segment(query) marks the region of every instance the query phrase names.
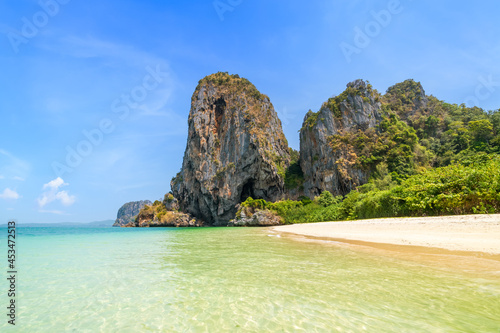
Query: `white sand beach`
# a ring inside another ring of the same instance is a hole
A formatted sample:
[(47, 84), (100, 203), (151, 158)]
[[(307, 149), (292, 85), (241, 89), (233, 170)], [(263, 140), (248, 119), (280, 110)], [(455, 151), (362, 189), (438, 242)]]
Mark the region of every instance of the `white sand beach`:
[(336, 222), (330, 222), (299, 224), (272, 227), (274, 231), (321, 238), (330, 238), (339, 241), (345, 240), (375, 243), (432, 247), (455, 251), (463, 251), (482, 252), (495, 255), (500, 253), (500, 213), (490, 215), (475, 215), (405, 218), (391, 218)]

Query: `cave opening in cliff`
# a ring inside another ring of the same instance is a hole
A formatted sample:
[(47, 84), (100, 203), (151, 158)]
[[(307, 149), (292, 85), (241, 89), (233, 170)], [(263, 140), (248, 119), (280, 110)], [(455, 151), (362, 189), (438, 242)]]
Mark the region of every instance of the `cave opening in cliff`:
[(217, 132), (220, 136), (220, 131), (222, 120), (223, 122), (224, 112), (226, 107), (226, 103), (225, 98), (221, 97), (216, 100), (214, 104), (215, 108), (215, 124)]
[(248, 180), (243, 186), (240, 198), (240, 202), (241, 202), (245, 201), (248, 197), (252, 197), (252, 198), (256, 199), (254, 196), (254, 184), (252, 180)]

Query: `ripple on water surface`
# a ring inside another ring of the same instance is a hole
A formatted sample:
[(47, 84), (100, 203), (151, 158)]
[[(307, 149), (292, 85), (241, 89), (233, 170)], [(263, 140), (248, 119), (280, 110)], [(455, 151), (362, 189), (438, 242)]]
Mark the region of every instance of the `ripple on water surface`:
[[(498, 332), (500, 328), (500, 282), (485, 278), (475, 278), (393, 259), (320, 244), (297, 242), (286, 238), (270, 237), (261, 229), (204, 228), (198, 229), (63, 229), (56, 230), (19, 228), (19, 269), (18, 322), (15, 329), (20, 332), (138, 332), (142, 331), (189, 332), (253, 332), (257, 331), (352, 332), (366, 331), (373, 332), (428, 332), (432, 331), (461, 332)], [(7, 323), (1, 322), (0, 329), (7, 328)]]

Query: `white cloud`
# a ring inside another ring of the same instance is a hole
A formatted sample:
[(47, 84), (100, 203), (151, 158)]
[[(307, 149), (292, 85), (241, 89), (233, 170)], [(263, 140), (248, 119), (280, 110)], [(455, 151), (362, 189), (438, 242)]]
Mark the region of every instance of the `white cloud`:
[(59, 177), (43, 185), (43, 190), (45, 190), (40, 196), (37, 200), (39, 207), (42, 208), (48, 204), (54, 201), (58, 201), (65, 206), (70, 206), (75, 202), (76, 198), (74, 195), (70, 195), (67, 191), (59, 191), (59, 187), (70, 185), (64, 182), (62, 178)]
[(69, 185), (68, 183), (65, 183), (61, 177), (57, 177), (57, 178), (53, 180), (46, 184), (44, 184), (43, 188), (44, 190), (48, 188), (55, 189), (56, 191), (59, 187)]
[(25, 179), (21, 177), (17, 176), (14, 176), (13, 179), (16, 180), (21, 181), (25, 181)]
[(9, 199), (16, 200), (20, 198), (20, 195), (14, 190), (8, 189), (10, 188), (6, 188), (0, 195), (0, 198), (3, 199)]
[(75, 197), (71, 195), (69, 195), (67, 191), (61, 191), (56, 194), (56, 199), (60, 200), (63, 205), (68, 206), (74, 203), (75, 201)]

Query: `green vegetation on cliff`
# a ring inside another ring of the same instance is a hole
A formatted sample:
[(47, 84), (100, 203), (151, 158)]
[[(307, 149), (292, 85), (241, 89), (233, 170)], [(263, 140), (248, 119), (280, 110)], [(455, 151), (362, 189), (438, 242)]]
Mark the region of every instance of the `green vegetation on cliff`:
[(143, 208), (141, 210), (137, 218), (138, 220), (142, 219), (151, 221), (156, 220), (160, 222), (166, 222), (173, 217), (172, 216), (171, 212), (168, 212), (164, 204), (157, 200), (151, 205), (147, 205)]
[(378, 168), (379, 174), (371, 179), (369, 183), (361, 186), (344, 197), (339, 196), (334, 197), (326, 190), (312, 201), (308, 200), (297, 201), (287, 200), (273, 203), (249, 198), (241, 205), (274, 211), (284, 219), (285, 223), (300, 223), (386, 217), (465, 214), (488, 213), (500, 213), (500, 156), (495, 154), (486, 154), (482, 153), (459, 163), (455, 163), (448, 166), (430, 169), (426, 169), (419, 173), (411, 176), (397, 184), (384, 166)]
[(260, 93), (258, 90), (248, 79), (240, 77), (238, 74), (230, 74), (227, 72), (219, 72), (212, 74), (205, 77), (198, 82), (198, 85), (192, 98), (194, 100), (202, 85), (209, 84), (220, 87), (220, 86), (231, 87), (235, 92), (240, 93), (245, 93), (254, 98), (258, 100), (268, 98), (267, 95)]
[[(347, 102), (349, 96), (361, 96), (365, 102), (369, 102), (370, 96), (375, 96), (375, 100), (378, 101), (380, 97), (380, 95), (377, 91), (373, 89), (372, 85), (367, 81), (366, 83), (366, 87), (365, 91), (359, 88), (352, 86), (348, 86), (344, 92), (337, 96), (329, 98), (327, 102), (323, 103), (322, 108), (327, 108), (338, 118), (342, 117), (342, 113), (339, 105), (343, 102)], [(364, 85), (360, 86), (364, 88)]]
[(383, 106), (388, 115), (396, 115), (415, 131), (420, 145), (426, 149), (431, 167), (445, 166), (461, 160), (464, 156), (476, 154), (480, 152), (490, 153), (499, 152), (500, 146), (500, 110), (487, 112), (477, 107), (467, 107), (463, 104), (450, 104), (439, 100), (433, 96), (426, 96), (419, 82), (408, 80), (389, 88), (383, 99)]
[(371, 128), (364, 131), (360, 130), (356, 132), (349, 132), (329, 137), (329, 143), (333, 150), (343, 149), (349, 153), (337, 163), (340, 172), (347, 172), (346, 168), (354, 166), (358, 168), (374, 171), (377, 165), (383, 162), (387, 164), (390, 171), (397, 177), (405, 177), (415, 173), (419, 167), (429, 167), (432, 156), (425, 147), (421, 146), (414, 129), (398, 118), (397, 115), (392, 114), (388, 117), (385, 117), (379, 124), (377, 129)]
[[(459, 162), (465, 158), (481, 153), (493, 153), (500, 152), (500, 110), (487, 112), (477, 107), (468, 107), (464, 105), (448, 104), (432, 96), (426, 96), (421, 84), (412, 80), (407, 80), (389, 88), (382, 99), (382, 120), (375, 128), (353, 131), (342, 131), (328, 138), (330, 145), (334, 151), (345, 151), (344, 157), (337, 162), (340, 174), (347, 173), (347, 169), (353, 167), (367, 171), (373, 174), (380, 163), (386, 164), (394, 179), (399, 181), (426, 169), (444, 166)], [(356, 94), (352, 87), (348, 87), (345, 92), (334, 98), (330, 98), (325, 105), (336, 104), (347, 98), (347, 93)], [(303, 125), (312, 128), (317, 121), (318, 114), (310, 112)]]

